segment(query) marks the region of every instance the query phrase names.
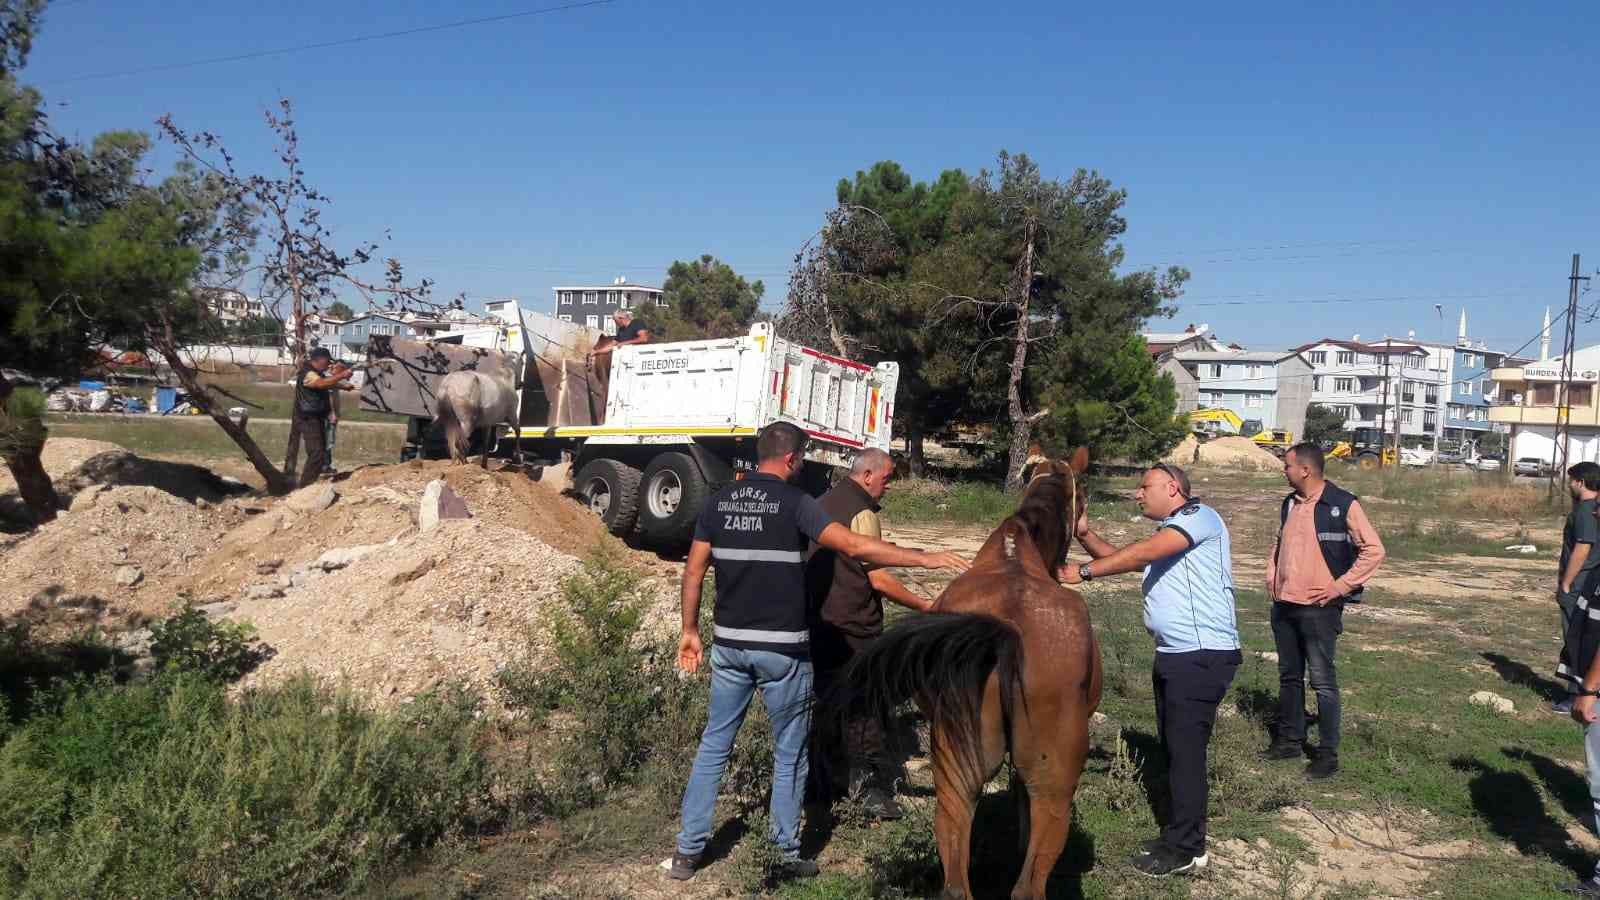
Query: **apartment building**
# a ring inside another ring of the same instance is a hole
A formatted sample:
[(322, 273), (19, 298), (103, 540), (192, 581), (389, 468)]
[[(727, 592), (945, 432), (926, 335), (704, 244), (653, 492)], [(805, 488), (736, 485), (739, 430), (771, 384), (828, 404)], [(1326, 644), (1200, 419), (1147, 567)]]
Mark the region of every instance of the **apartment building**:
[(1306, 409), (1310, 400), (1312, 368), (1307, 359), (1297, 351), (1179, 350), (1167, 357), (1192, 377), (1195, 393), (1195, 408), (1227, 408), (1245, 420), (1259, 420), (1264, 429), (1285, 429), (1297, 437), (1303, 434)]
[(635, 309), (649, 305), (665, 306), (666, 302), (662, 288), (629, 282), (621, 276), (608, 285), (554, 286), (556, 318), (601, 330), (606, 334), (615, 334), (615, 324), (611, 317), (613, 312), (619, 309)]
[(224, 322), (234, 322), (247, 319), (265, 317), (267, 313), (262, 302), (238, 290), (222, 288), (205, 290), (205, 301), (217, 318)]
[(1349, 340), (1327, 338), (1296, 348), (1312, 366), (1310, 402), (1344, 412), (1347, 429), (1380, 428), (1391, 432), (1398, 416), (1403, 446), (1431, 446), (1443, 427), (1443, 401), (1449, 377), (1450, 353), (1424, 346), (1411, 339), (1362, 342), (1358, 335)]
[(1561, 462), (1556, 431), (1564, 421), (1568, 430), (1566, 465), (1582, 461), (1600, 461), (1600, 406), (1595, 398), (1600, 386), (1600, 344), (1575, 351), (1572, 356), (1570, 392), (1562, 398), (1563, 358), (1545, 359), (1523, 365), (1504, 365), (1491, 371), (1490, 380), (1497, 385), (1498, 395), (1490, 398), (1488, 410), (1489, 422), (1510, 428), (1509, 455), (1511, 459), (1535, 457), (1555, 464)]

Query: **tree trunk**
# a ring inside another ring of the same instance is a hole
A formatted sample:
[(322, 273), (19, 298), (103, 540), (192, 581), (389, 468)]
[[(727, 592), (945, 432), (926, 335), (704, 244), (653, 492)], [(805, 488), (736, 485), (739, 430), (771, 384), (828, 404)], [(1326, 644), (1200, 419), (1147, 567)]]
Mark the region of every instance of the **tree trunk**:
[(32, 514), (36, 525), (42, 525), (55, 519), (60, 503), (49, 476), (42, 465), (41, 456), (43, 446), (31, 450), (9, 454), (4, 458), (8, 468), (17, 484), (20, 495)]
[(183, 362), (175, 345), (163, 341), (156, 347), (183, 384), (192, 402), (213, 419), (243, 452), (248, 460), (264, 480), (268, 494), (284, 495), (294, 488), (292, 482), (271, 463), (251, 436), (228, 416), (225, 409), (220, 412), (214, 407), (210, 395), (200, 381), (197, 373)]
[(909, 463), (910, 473), (913, 477), (924, 477), (927, 471), (924, 449), (924, 431), (923, 414), (921, 410), (913, 408), (906, 427), (906, 449)]
[(1036, 223), (1031, 218), (1026, 227), (1026, 242), (1021, 262), (1020, 295), (1015, 302), (1017, 318), (1012, 359), (1010, 363), (1007, 393), (1008, 412), (1012, 427), (1006, 483), (1007, 491), (1019, 490), (1022, 485), (1022, 472), (1028, 458), (1033, 420), (1027, 413), (1023, 405), (1022, 388), (1030, 336), (1030, 308)]
[(47, 473), (42, 466), (41, 455), (47, 433), (40, 422), (37, 435), (25, 434), (32, 426), (13, 423), (7, 413), (8, 402), (15, 387), (0, 374), (0, 431), (9, 434), (15, 431), (22, 445), (12, 452), (4, 454), (4, 460), (18, 487), (19, 494), (33, 516), (36, 525), (52, 521), (60, 507), (60, 502)]

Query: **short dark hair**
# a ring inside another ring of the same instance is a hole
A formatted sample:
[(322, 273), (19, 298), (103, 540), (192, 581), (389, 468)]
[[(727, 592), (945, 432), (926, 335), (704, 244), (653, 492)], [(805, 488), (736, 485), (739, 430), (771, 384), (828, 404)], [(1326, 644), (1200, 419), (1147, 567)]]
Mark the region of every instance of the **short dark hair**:
[(1568, 470), (1569, 479), (1580, 481), (1587, 490), (1600, 490), (1600, 465), (1590, 461), (1584, 461), (1573, 465)]
[(1167, 463), (1158, 463), (1150, 467), (1152, 471), (1159, 471), (1168, 476), (1178, 486), (1182, 496), (1187, 499), (1192, 496), (1191, 482), (1185, 471), (1179, 466)]
[(767, 425), (758, 435), (756, 448), (758, 462), (765, 462), (792, 453), (803, 452), (808, 440), (806, 433), (792, 423), (781, 421)]
[(1297, 463), (1312, 469), (1319, 475), (1324, 472), (1325, 462), (1325, 455), (1320, 446), (1315, 443), (1307, 441), (1299, 443), (1291, 447), (1287, 452), (1293, 454)]
[(331, 353), (328, 349), (321, 347), (311, 349), (308, 354), (308, 359), (312, 360), (319, 359), (332, 359)]

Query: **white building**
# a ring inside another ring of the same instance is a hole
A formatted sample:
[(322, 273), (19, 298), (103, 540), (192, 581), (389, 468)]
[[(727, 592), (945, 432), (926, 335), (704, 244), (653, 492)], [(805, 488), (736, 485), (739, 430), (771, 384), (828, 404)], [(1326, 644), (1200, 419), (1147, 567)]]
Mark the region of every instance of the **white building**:
[(1492, 370), (1491, 377), (1498, 390), (1488, 410), (1489, 420), (1510, 429), (1508, 456), (1511, 460), (1532, 457), (1554, 464), (1562, 463), (1556, 433), (1561, 424), (1565, 422), (1568, 437), (1565, 464), (1569, 466), (1580, 461), (1600, 462), (1600, 370), (1600, 344), (1576, 350), (1572, 355), (1569, 394), (1562, 396), (1563, 358), (1546, 358), (1524, 365), (1510, 365)]
[(251, 297), (241, 291), (223, 288), (206, 290), (206, 302), (216, 316), (224, 322), (233, 322), (253, 318), (266, 317), (265, 305), (259, 300)]
[(1449, 377), (1450, 355), (1448, 348), (1430, 348), (1409, 340), (1360, 341), (1359, 335), (1347, 341), (1327, 338), (1296, 348), (1312, 366), (1310, 402), (1344, 412), (1347, 429), (1374, 428), (1392, 434), (1397, 416), (1404, 446), (1431, 445), (1443, 428), (1443, 411)]

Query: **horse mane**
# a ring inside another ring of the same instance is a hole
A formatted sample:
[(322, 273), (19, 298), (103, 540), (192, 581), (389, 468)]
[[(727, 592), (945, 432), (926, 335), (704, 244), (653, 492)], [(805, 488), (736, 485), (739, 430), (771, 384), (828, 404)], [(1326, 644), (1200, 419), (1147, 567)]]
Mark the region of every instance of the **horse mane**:
[(1021, 530), (1028, 535), (1049, 571), (1053, 571), (1064, 562), (1070, 545), (1071, 535), (1067, 521), (1069, 500), (1067, 479), (1074, 477), (1071, 473), (1057, 473), (1035, 478), (1028, 486), (1019, 509), (1002, 523), (1001, 529)]

